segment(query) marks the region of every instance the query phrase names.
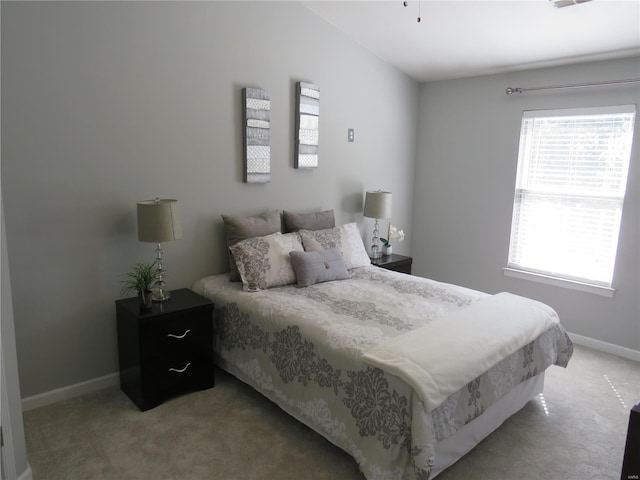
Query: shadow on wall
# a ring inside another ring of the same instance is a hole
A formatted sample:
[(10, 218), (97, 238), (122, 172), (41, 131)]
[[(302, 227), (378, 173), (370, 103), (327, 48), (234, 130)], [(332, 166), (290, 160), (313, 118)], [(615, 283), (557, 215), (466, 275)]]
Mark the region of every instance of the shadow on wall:
[(362, 184), (359, 180), (350, 180), (348, 181), (342, 181), (340, 188), (341, 197), (340, 209), (345, 213), (346, 217), (342, 223), (356, 222), (362, 219), (363, 206), (364, 200), (364, 188)]

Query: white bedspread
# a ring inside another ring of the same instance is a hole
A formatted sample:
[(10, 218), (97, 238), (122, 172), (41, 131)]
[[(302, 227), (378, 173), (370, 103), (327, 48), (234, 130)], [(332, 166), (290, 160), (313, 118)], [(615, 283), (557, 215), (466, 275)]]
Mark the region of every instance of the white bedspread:
[[(371, 350), (411, 331), (435, 324), (422, 348), (431, 351), (436, 359), (447, 358), (456, 363), (478, 344), (484, 345), (487, 340), (467, 339), (470, 323), (484, 325), (471, 308), (491, 295), (461, 287), (370, 266), (352, 269), (350, 279), (298, 288), (295, 284), (251, 293), (242, 291), (242, 284), (229, 282), (228, 274), (205, 277), (194, 284), (193, 289), (211, 298), (215, 305), (215, 358), (218, 365), (259, 391), (286, 411), (353, 456), (367, 480), (427, 480), (431, 474), (437, 444), (478, 421), (483, 422), (484, 413), (529, 378), (536, 377), (552, 365), (566, 366), (572, 352), (571, 340), (560, 324), (553, 325), (538, 337), (477, 376), (448, 397), (438, 408), (427, 411), (414, 386), (398, 376), (366, 363), (362, 357)], [(449, 323), (457, 325), (453, 334), (446, 334), (440, 329)], [(509, 316), (515, 321), (522, 315), (520, 304)], [(468, 320), (453, 321), (466, 309)], [(500, 408), (504, 419), (514, 411)], [(487, 332), (490, 341), (494, 340), (492, 332)], [(440, 373), (440, 377), (448, 378), (449, 373)], [(450, 356), (441, 353), (458, 352)]]
[(560, 323), (556, 312), (548, 306), (533, 300), (504, 292), (480, 300), (468, 307), (448, 314), (424, 326), (389, 340), (369, 350), (363, 357), (365, 361), (401, 378), (413, 387), (424, 404), (427, 411), (432, 411), (451, 395), (505, 358), (533, 341), (545, 331)]

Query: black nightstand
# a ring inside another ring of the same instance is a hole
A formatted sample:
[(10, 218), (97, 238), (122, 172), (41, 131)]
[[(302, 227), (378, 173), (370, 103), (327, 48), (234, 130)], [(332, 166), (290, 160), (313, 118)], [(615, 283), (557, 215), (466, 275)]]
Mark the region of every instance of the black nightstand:
[(147, 410), (158, 405), (168, 398), (189, 391), (206, 389), (214, 386), (214, 370), (212, 354), (213, 342), (213, 302), (189, 289), (171, 291), (171, 298), (164, 302), (154, 302), (151, 311), (141, 311), (138, 297), (116, 300), (116, 308), (121, 388), (142, 411)]
[(629, 419), (623, 462), (621, 479), (627, 480), (625, 479), (637, 478), (640, 474), (640, 460), (637, 454), (640, 448), (640, 403), (631, 408)]
[(405, 256), (397, 254), (393, 254), (391, 255), (384, 255), (376, 259), (372, 259), (372, 264), (386, 269), (395, 271), (403, 273), (411, 274), (412, 261), (412, 257)]

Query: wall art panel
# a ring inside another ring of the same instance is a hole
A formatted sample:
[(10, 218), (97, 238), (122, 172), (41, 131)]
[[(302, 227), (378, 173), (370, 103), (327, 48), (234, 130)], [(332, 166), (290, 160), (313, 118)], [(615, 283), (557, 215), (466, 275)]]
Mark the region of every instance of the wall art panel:
[(268, 183), (270, 179), (270, 98), (267, 92), (261, 89), (253, 88), (244, 88), (242, 92), (243, 102), (243, 133), (244, 155), (244, 166), (243, 170), (245, 183)]
[(302, 82), (298, 82), (296, 86), (296, 130), (295, 153), (295, 168), (316, 168), (318, 164), (319, 130), (319, 109), (320, 91), (319, 86), (310, 83)]

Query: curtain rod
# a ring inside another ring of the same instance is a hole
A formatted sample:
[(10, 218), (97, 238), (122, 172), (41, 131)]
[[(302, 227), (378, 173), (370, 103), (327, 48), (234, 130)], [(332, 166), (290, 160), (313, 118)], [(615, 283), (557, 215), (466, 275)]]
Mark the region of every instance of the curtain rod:
[(522, 93), (528, 91), (572, 88), (585, 87), (600, 86), (617, 84), (636, 83), (640, 82), (640, 77), (635, 79), (616, 80), (610, 81), (605, 81), (586, 83), (577, 84), (557, 85), (553, 86), (531, 87), (520, 88), (520, 87), (512, 88), (514, 87), (508, 87), (505, 92), (507, 95), (511, 95), (514, 93)]

